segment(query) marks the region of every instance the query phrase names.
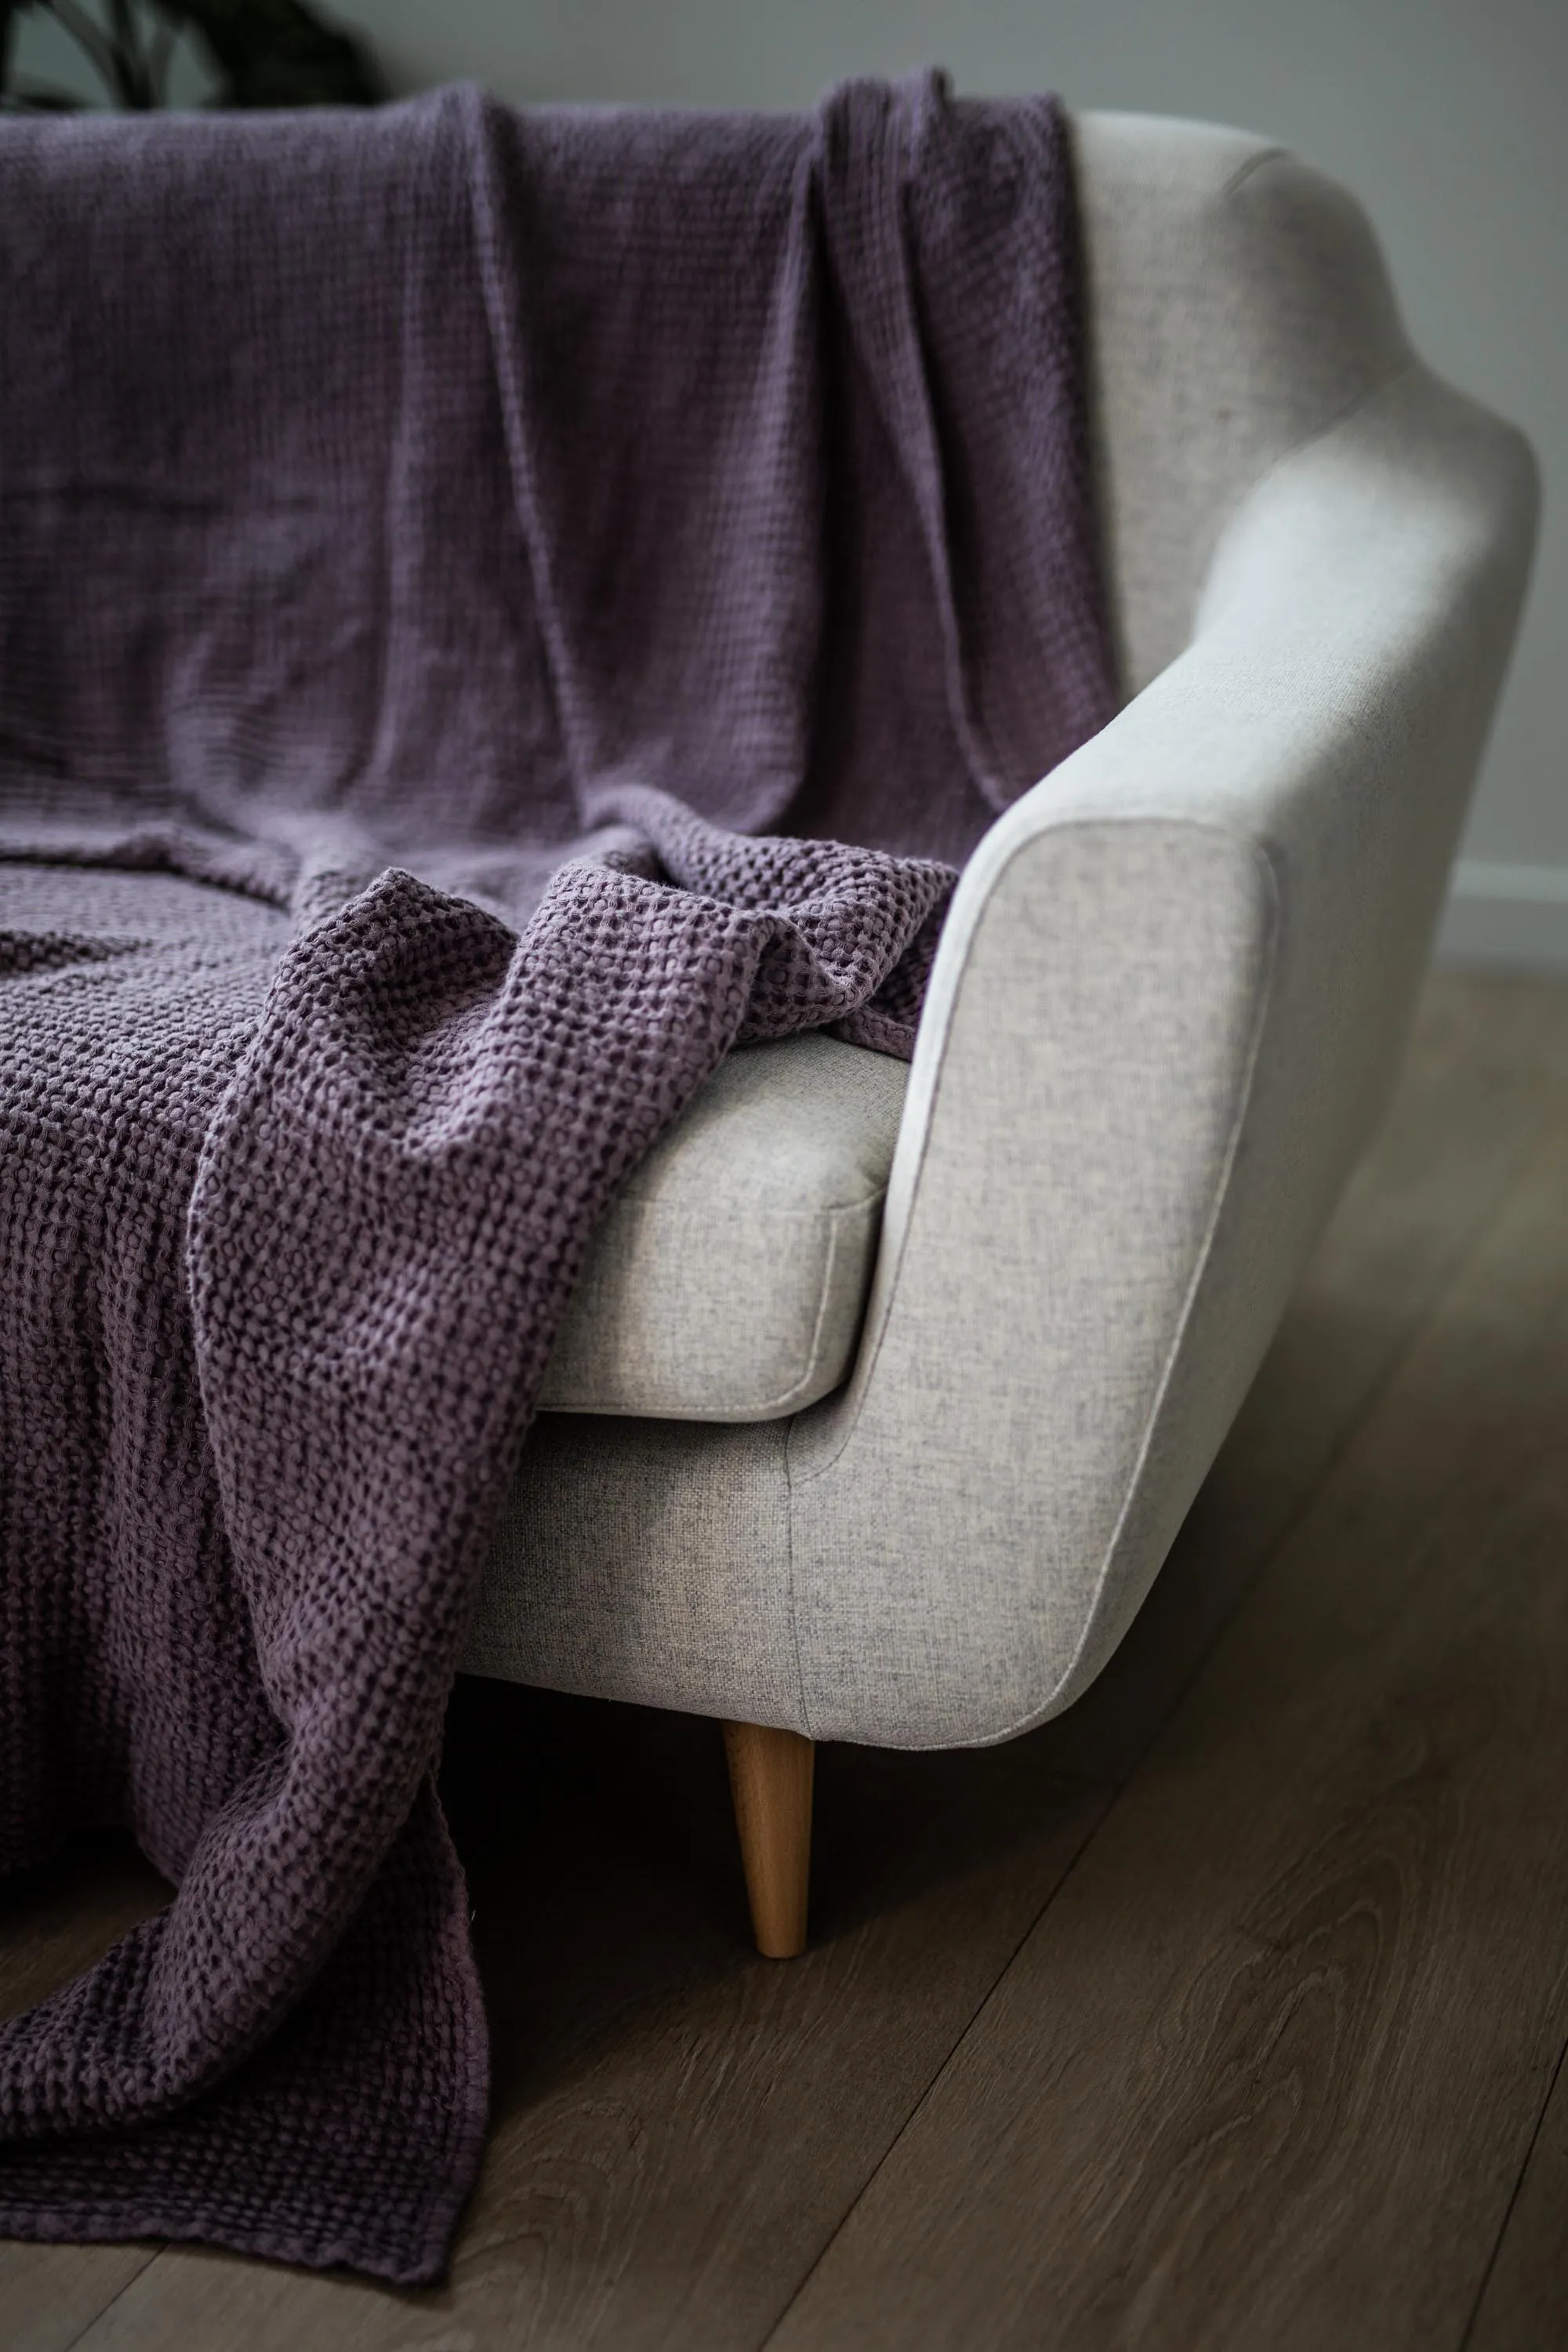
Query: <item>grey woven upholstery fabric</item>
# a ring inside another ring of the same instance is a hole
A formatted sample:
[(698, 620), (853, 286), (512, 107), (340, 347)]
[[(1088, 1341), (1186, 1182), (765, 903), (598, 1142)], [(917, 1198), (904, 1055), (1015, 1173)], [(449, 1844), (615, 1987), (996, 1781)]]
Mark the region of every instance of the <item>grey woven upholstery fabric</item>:
[(1388, 1091), (1524, 588), (1538, 499), (1531, 455), (1518, 434), (1436, 380), (1406, 342), (1373, 235), (1352, 198), (1246, 132), (1129, 116), (1085, 116), (1075, 125), (1088, 264), (1092, 395), (1102, 520), (1129, 703), (1110, 724), (998, 819), (966, 866), (936, 961), (905, 1101), (866, 1321), (846, 1389), (783, 1423), (726, 1428), (552, 1417), (523, 1460), (486, 1575), (466, 1658), (473, 1669), (611, 1696), (787, 1725), (816, 1736), (917, 1747), (1002, 1739), (1069, 1704), (1105, 1663), (1148, 1589), (1268, 1343), (1303, 1261)]
[(861, 1321), (908, 1076), (903, 1062), (813, 1033), (731, 1053), (633, 1173), (595, 1235), (548, 1369), (541, 1403), (549, 1410), (740, 1423), (784, 1416), (821, 1399), (847, 1377)]

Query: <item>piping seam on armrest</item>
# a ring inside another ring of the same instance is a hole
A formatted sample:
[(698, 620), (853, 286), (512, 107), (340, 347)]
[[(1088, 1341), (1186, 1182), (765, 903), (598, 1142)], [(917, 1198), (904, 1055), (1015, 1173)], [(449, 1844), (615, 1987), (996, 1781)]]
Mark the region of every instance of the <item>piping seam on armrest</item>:
[[(1219, 1205), (1228, 1189), (1241, 1122), (1249, 1101), (1262, 1020), (1271, 998), (1280, 893), (1271, 855), (1262, 841), (1232, 828), (1198, 818), (1110, 815), (1102, 817), (1076, 817), (1043, 826), (1016, 845), (992, 881), (981, 919), (1018, 859), (1050, 836), (1072, 832), (1161, 824), (1214, 835), (1247, 846), (1265, 877), (1271, 916), (1260, 1001), (1235, 1126), (1229, 1138), (1216, 1191), (1215, 1210), (1205, 1238), (1151, 1418), (1151, 1429), (1164, 1392), (1175, 1350), (1189, 1316), (1195, 1282), (1207, 1262)], [(831, 1454), (807, 1470), (795, 1470), (786, 1446), (785, 1462), (791, 1487), (807, 1486), (834, 1469), (855, 1435), (865, 1394), (868, 1391), (895, 1309), (932, 1132), (937, 1122), (952, 1041), (973, 964), (966, 960), (953, 999), (932, 1080), (917, 1161), (909, 1186), (910, 1213), (904, 1218), (877, 1328), (864, 1363), (857, 1363), (850, 1377), (861, 1386), (861, 1395)], [(1139, 1457), (1141, 1463), (1149, 1440), (1147, 1431)]]
[(1154, 1437), (1201, 1286), (1210, 1263), (1224, 1209), (1229, 1198), (1242, 1136), (1252, 1100), (1262, 1041), (1273, 1004), (1278, 965), (1282, 896), (1274, 856), (1266, 844), (1254, 837), (1247, 842), (1265, 884), (1268, 922), (1253, 1025), (1240, 1088), (1207, 1223), (1117, 1517), (1095, 1574), (1095, 1598), (1088, 1612), (1073, 1653), (1058, 1679), (1040, 1703), (988, 1738), (987, 1745), (1015, 1738), (1050, 1713), (1058, 1694), (1070, 1685), (1100, 1620), (1109, 1575), (1143, 1479)]

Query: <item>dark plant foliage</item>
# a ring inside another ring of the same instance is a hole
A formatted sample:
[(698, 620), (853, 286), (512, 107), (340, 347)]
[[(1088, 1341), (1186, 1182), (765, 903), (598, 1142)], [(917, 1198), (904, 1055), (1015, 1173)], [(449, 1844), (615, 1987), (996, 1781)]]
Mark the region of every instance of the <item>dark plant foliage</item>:
[(16, 77), (13, 68), (16, 29), (29, 7), (51, 16), (87, 58), (113, 107), (149, 110), (167, 104), (169, 68), (181, 33), (190, 36), (215, 79), (212, 103), (225, 107), (255, 108), (375, 104), (388, 94), (367, 46), (352, 33), (323, 21), (304, 0), (105, 0), (99, 15), (79, 0), (0, 0), (0, 111), (72, 111), (88, 102), (68, 91)]

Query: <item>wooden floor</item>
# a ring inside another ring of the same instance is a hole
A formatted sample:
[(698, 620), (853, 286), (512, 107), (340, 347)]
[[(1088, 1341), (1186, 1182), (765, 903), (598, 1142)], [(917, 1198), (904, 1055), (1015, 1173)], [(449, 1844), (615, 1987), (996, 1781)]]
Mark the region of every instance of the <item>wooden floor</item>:
[[(0, 2343), (6, 2352), (489, 2352), (489, 2347), (1053, 2352), (1523, 2352), (1568, 2346), (1568, 990), (1450, 977), (1433, 984), (1395, 1114), (1322, 1245), (1279, 1343), (1142, 1619), (1101, 1684), (1068, 1717), (1005, 1749), (924, 1757), (824, 1749), (812, 1949), (782, 1967), (750, 1955), (715, 1727), (483, 1685), (464, 1685), (453, 1722), (449, 1801), (469, 1870), (496, 2044), (495, 2129), (448, 2284), (410, 2294), (186, 2249), (0, 2247)], [(80, 1966), (161, 1894), (133, 1854), (108, 1843), (0, 1902), (0, 2007), (19, 2007)]]

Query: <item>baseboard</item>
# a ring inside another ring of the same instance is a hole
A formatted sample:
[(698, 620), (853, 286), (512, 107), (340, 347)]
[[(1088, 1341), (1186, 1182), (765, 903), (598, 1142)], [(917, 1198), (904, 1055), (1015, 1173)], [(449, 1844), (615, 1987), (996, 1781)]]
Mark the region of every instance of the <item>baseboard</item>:
[(1455, 869), (1450, 895), (1438, 932), (1436, 952), (1438, 961), (1450, 965), (1488, 965), (1568, 973), (1568, 867), (1461, 860)]

